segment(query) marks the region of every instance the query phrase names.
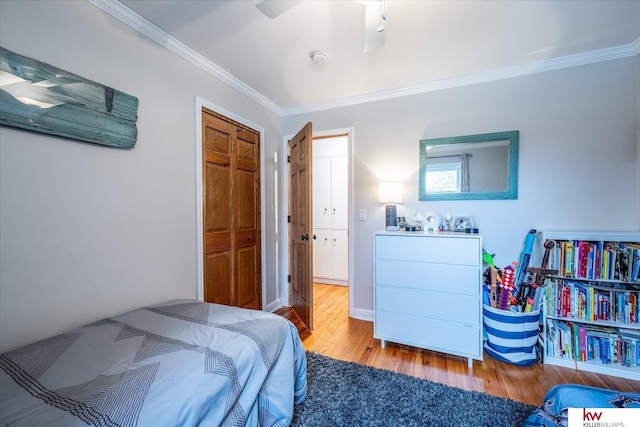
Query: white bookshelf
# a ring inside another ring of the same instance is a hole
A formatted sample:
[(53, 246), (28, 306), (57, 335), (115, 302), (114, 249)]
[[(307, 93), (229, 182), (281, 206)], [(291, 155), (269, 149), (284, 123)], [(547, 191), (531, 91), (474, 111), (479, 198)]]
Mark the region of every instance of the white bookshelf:
[[(552, 354), (548, 346), (553, 345), (548, 336), (548, 319), (581, 325), (607, 327), (617, 332), (621, 329), (629, 330), (640, 333), (640, 323), (620, 322), (613, 320), (585, 320), (575, 316), (575, 313), (570, 313), (566, 316), (560, 316), (547, 308), (551, 301), (545, 301), (543, 307), (543, 328), (542, 341), (544, 356), (544, 363), (591, 372), (621, 377), (640, 381), (640, 366), (625, 366), (616, 363), (606, 364), (598, 360), (580, 361), (579, 356), (574, 354), (573, 358), (560, 357)], [(541, 265), (544, 242), (548, 240), (561, 241), (615, 242), (634, 243), (640, 243), (640, 232), (600, 232), (578, 231), (542, 231), (537, 235), (534, 265)], [(568, 281), (579, 284), (584, 288), (600, 289), (606, 292), (633, 292), (636, 297), (640, 297), (640, 281), (626, 282), (619, 280), (576, 277), (564, 277), (561, 271), (554, 279), (550, 279), (547, 286), (551, 286), (554, 280), (563, 282)], [(640, 340), (635, 344), (640, 346)]]

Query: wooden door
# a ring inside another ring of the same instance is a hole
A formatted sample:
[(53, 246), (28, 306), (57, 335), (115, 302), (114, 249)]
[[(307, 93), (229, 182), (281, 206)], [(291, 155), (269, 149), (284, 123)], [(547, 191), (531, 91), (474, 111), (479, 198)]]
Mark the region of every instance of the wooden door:
[(309, 121), (288, 143), (289, 173), (289, 252), (290, 304), (310, 331), (313, 329), (313, 290), (312, 273), (313, 252), (312, 187), (312, 125)]
[(203, 189), (204, 261), (204, 301), (255, 309), (261, 309), (262, 296), (260, 229), (260, 192), (259, 133), (204, 108), (202, 114)]

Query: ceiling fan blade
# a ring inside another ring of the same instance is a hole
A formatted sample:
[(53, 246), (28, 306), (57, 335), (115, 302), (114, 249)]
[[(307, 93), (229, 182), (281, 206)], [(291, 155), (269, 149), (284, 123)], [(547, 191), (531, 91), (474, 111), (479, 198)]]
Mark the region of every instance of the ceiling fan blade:
[(278, 0), (260, 0), (255, 6), (264, 14), (271, 19), (273, 19), (283, 13), (289, 10), (298, 4), (301, 1)]
[(382, 12), (381, 7), (381, 1), (367, 1), (359, 2), (365, 5), (364, 43), (364, 52), (372, 51), (380, 48), (385, 45), (385, 31), (378, 31), (378, 27), (384, 23), (381, 16)]

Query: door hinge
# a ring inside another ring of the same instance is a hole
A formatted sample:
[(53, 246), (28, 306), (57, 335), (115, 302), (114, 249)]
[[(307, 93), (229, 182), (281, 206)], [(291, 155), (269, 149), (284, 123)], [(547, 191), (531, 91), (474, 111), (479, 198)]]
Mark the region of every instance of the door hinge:
[(287, 163), (290, 163), (291, 157), (289, 154), (287, 157)]
[(291, 215), (288, 215), (288, 223), (292, 222), (291, 221)]
[(290, 284), (291, 280), (291, 275), (288, 275), (288, 281)]

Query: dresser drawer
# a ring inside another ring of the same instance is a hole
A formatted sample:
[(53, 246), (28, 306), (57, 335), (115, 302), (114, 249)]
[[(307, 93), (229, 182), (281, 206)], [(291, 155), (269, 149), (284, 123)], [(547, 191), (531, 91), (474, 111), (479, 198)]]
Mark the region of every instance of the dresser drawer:
[(376, 311), (386, 311), (447, 321), (475, 326), (480, 326), (480, 310), (479, 297), (475, 297), (439, 292), (427, 291), (405, 288), (382, 286), (376, 286)]
[(375, 254), (376, 259), (400, 260), (475, 266), (480, 267), (481, 257), (480, 238), (460, 238), (429, 236), (388, 235), (376, 235)]
[(481, 332), (480, 327), (460, 325), (462, 324), (381, 311), (376, 311), (375, 318), (375, 337), (381, 339), (453, 354), (476, 357), (481, 357), (481, 341), (480, 336)]
[(405, 287), (426, 290), (434, 290), (474, 296), (480, 296), (480, 271), (478, 267), (455, 265), (423, 263), (419, 262), (409, 262), (396, 260), (378, 259), (375, 263), (375, 285), (383, 285)]

